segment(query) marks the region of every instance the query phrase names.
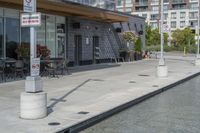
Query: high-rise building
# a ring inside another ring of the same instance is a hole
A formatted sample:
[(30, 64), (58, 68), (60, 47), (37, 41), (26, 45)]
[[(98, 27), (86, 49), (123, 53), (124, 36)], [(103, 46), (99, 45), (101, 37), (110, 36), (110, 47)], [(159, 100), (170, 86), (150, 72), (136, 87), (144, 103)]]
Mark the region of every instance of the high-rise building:
[[(166, 26), (167, 24), (168, 29), (167, 29), (169, 34), (175, 30), (176, 29), (182, 29), (188, 26), (195, 32), (195, 27), (197, 26), (198, 22), (198, 13), (199, 7), (198, 3), (200, 3), (199, 0), (164, 0), (164, 22)], [(116, 9), (119, 11), (125, 12), (144, 17), (146, 18), (146, 22), (152, 26), (154, 28), (159, 28), (160, 12), (161, 11), (160, 7), (161, 0), (117, 0), (116, 3)]]

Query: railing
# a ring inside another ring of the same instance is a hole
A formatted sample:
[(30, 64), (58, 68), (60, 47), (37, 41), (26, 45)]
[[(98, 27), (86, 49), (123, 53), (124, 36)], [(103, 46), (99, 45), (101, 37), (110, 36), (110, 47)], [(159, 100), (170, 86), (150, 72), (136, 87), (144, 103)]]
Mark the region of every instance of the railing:
[(176, 4), (187, 3), (186, 0), (172, 0), (172, 4)]

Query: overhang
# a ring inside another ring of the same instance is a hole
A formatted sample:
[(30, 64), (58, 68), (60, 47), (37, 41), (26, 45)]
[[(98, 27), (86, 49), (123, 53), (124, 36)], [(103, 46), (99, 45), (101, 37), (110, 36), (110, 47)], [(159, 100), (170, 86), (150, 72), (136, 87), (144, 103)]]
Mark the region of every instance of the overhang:
[[(86, 19), (104, 22), (114, 23), (115, 22), (127, 22), (128, 20), (128, 16), (114, 12), (106, 10), (104, 10), (88, 6), (77, 4), (70, 2), (66, 2), (45, 0), (37, 0), (37, 11), (40, 12), (58, 15), (69, 16), (77, 16), (77, 17)], [(0, 0), (0, 5), (3, 7), (18, 9), (23, 10), (23, 0)]]

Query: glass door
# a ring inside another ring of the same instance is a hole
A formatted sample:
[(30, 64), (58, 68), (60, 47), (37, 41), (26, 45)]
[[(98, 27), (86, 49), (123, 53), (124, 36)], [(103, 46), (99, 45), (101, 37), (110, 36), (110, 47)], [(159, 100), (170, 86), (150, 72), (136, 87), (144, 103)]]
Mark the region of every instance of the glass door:
[(20, 41), (19, 36), (20, 38), (20, 30), (19, 19), (13, 18), (6, 18), (5, 21), (5, 34), (6, 32), (5, 36), (6, 50), (6, 57), (17, 59), (17, 55), (16, 50), (18, 46)]
[(75, 42), (75, 53), (74, 51), (75, 57), (74, 55), (75, 59), (74, 62), (75, 60), (75, 65), (80, 65), (80, 63), (82, 56), (82, 36), (80, 35), (76, 35), (74, 36)]
[(3, 18), (0, 18), (0, 58), (3, 58), (4, 56), (4, 48), (3, 37), (4, 39), (3, 32)]

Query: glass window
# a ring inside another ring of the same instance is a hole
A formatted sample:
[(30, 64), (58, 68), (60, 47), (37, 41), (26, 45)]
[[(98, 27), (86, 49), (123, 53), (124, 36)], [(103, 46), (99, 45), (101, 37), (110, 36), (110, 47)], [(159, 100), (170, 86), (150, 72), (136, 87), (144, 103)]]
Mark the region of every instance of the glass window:
[(159, 9), (159, 7), (157, 6), (152, 6), (151, 10), (154, 11), (158, 11)]
[(51, 57), (56, 57), (56, 37), (55, 39), (56, 35), (56, 29), (55, 20), (55, 16), (53, 16), (47, 15), (46, 18), (46, 44), (49, 49), (50, 49), (51, 53)]
[(56, 45), (56, 56), (59, 57), (65, 57), (65, 44), (66, 40), (65, 37), (66, 39), (65, 28), (65, 17), (61, 17), (57, 16), (56, 19), (56, 28), (57, 32)]
[(6, 18), (6, 22), (5, 26), (6, 30), (6, 57), (8, 57), (12, 58), (17, 59), (17, 55), (15, 51), (17, 47), (19, 44), (20, 29), (19, 20), (14, 18)]
[(168, 14), (164, 14), (164, 20), (167, 20), (168, 16)]
[(174, 21), (172, 22), (171, 23), (171, 28), (176, 28), (176, 22)]
[(157, 20), (158, 18), (158, 14), (151, 14), (151, 20)]
[(185, 18), (186, 14), (185, 12), (180, 12), (180, 18)]
[(4, 9), (0, 8), (0, 16), (3, 16), (3, 10)]
[(186, 27), (185, 26), (185, 21), (180, 21), (180, 28)]
[(3, 43), (4, 45), (3, 40), (3, 18), (0, 18), (0, 58), (3, 58), (4, 56), (4, 46)]
[(21, 44), (26, 44), (30, 45), (30, 28), (28, 27), (22, 27), (21, 30)]
[(171, 12), (173, 13), (171, 13), (171, 18), (174, 19), (176, 19), (176, 13)]
[(37, 28), (37, 44), (41, 45), (45, 45), (46, 44), (45, 41), (45, 15), (42, 15), (42, 22), (41, 26)]
[(19, 18), (19, 11), (17, 10), (9, 9), (5, 9), (4, 12), (4, 16), (6, 17), (15, 18)]

